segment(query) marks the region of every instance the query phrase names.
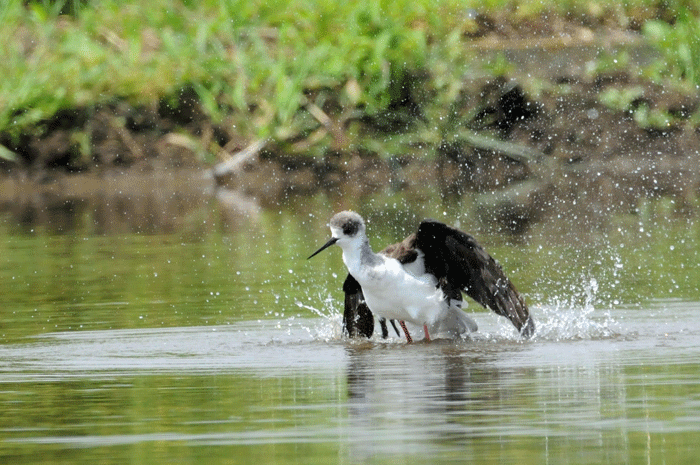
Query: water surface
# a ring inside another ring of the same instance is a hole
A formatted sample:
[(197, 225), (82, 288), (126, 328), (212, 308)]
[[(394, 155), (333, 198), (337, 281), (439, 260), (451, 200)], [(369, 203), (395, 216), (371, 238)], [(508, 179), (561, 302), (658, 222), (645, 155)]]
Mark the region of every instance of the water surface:
[(645, 213), (615, 218), (595, 231), (552, 225), (537, 227), (521, 239), (487, 232), (472, 222), (467, 205), (447, 206), (427, 199), (365, 199), (358, 209), (366, 215), (374, 249), (401, 238), (423, 216), (436, 216), (476, 233), (526, 296), (539, 328), (533, 340), (521, 341), (507, 321), (470, 304), (481, 330), (470, 340), (407, 344), (398, 338), (349, 341), (340, 332), (343, 270), (339, 250), (330, 250), (308, 262), (305, 257), (326, 240), (328, 216), (343, 206), (318, 196), (277, 209), (240, 210), (210, 198), (177, 210), (176, 219), (151, 228), (141, 215), (131, 223), (129, 214), (115, 217), (106, 229), (92, 207), (67, 206), (51, 222), (19, 221), (13, 212), (0, 213), (0, 452), (2, 463), (255, 463), (466, 463), (694, 463), (699, 452), (700, 412), (700, 293), (698, 289), (698, 226), (688, 218), (668, 219)]

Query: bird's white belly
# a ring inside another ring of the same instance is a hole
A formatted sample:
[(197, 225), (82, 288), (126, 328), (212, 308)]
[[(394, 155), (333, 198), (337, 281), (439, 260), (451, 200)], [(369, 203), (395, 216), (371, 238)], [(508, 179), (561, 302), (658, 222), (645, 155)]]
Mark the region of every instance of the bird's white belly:
[(372, 263), (362, 263), (360, 257), (349, 255), (344, 252), (343, 259), (349, 271), (361, 285), (367, 305), (375, 315), (389, 319), (404, 320), (418, 325), (431, 324), (441, 319), (448, 308), (442, 292), (437, 286), (437, 282), (434, 276), (424, 272), (422, 262), (412, 268), (406, 268), (394, 259), (378, 255), (379, 260)]
[(443, 294), (435, 285), (434, 280), (431, 275), (425, 275), (419, 279), (405, 272), (401, 275), (395, 275), (380, 277), (361, 283), (367, 304), (372, 312), (385, 318), (408, 321), (418, 325), (431, 324), (441, 318), (442, 313), (447, 309)]

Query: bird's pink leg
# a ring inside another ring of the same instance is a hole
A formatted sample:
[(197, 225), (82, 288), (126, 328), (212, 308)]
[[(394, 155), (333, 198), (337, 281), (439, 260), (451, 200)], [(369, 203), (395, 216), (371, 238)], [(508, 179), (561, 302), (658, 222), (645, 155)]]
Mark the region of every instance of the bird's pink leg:
[(424, 328), (425, 340), (428, 342), (432, 341), (431, 340), (428, 330), (427, 325), (424, 324)]
[(408, 331), (404, 321), (402, 320), (399, 321), (401, 327), (403, 330), (406, 336), (407, 340), (408, 343), (412, 343), (413, 341)]

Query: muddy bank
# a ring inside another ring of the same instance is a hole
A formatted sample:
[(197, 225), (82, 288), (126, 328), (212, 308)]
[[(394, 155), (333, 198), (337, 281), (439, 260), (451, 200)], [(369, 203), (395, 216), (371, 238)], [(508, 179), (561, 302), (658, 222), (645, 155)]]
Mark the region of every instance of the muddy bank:
[[(482, 82), (475, 92), (480, 103), (477, 122), (482, 130), (472, 130), (468, 137), (410, 147), (409, 151), (388, 156), (365, 149), (327, 150), (322, 158), (284, 152), (284, 146), (268, 140), (246, 155), (247, 140), (228, 135), (205, 120), (192, 118), (182, 127), (172, 120), (150, 112), (150, 124), (138, 124), (136, 117), (144, 117), (138, 109), (127, 109), (131, 117), (125, 116), (123, 108), (102, 109), (95, 120), (81, 120), (85, 125), (74, 129), (64, 120), (44, 137), (28, 141), (26, 147), (35, 154), (30, 164), (5, 163), (1, 202), (7, 205), (30, 204), (65, 197), (80, 198), (95, 186), (104, 189), (115, 172), (133, 176), (134, 181), (112, 186), (116, 191), (131, 192), (136, 198), (143, 189), (159, 188), (158, 179), (172, 179), (168, 173), (185, 170), (199, 174), (176, 180), (184, 191), (225, 187), (264, 206), (273, 206), (296, 196), (320, 193), (358, 197), (383, 189), (415, 191), (429, 187), (447, 199), (477, 193), (480, 217), (515, 233), (525, 231), (532, 222), (575, 208), (592, 217), (615, 212), (633, 212), (643, 198), (666, 196), (672, 198), (679, 213), (693, 214), (700, 189), (700, 176), (697, 169), (699, 133), (691, 123), (661, 129), (640, 127), (632, 111), (613, 110), (599, 103), (599, 94), (607, 89), (642, 88), (637, 104), (689, 115), (698, 100), (649, 85), (641, 87), (622, 74), (588, 81), (568, 79), (566, 95), (559, 92), (543, 93), (535, 99), (527, 95), (517, 81), (500, 79)], [(61, 165), (68, 149), (76, 131), (90, 125), (95, 129), (100, 123), (90, 163)], [(233, 158), (235, 169), (214, 173), (203, 159), (203, 146), (215, 147), (220, 161)]]
[[(316, 126), (284, 139), (259, 140), (238, 132), (232, 121), (215, 123), (207, 118), (193, 89), (184, 88), (173, 98), (138, 108), (121, 101), (62, 111), (19, 138), (0, 133), (0, 144), (10, 151), (0, 158), (2, 185), (0, 200), (3, 209), (38, 208), (39, 203), (82, 198), (94, 187), (101, 193), (108, 185), (139, 198), (142, 189), (160, 189), (159, 178), (175, 184), (167, 192), (214, 192), (223, 187), (241, 198), (266, 207), (320, 192), (357, 198), (384, 188), (396, 191), (429, 189), (447, 199), (475, 195), (481, 219), (517, 233), (527, 230), (528, 225), (552, 215), (570, 214), (574, 218), (594, 218), (617, 212), (634, 212), (644, 198), (668, 196), (677, 214), (694, 215), (700, 190), (698, 166), (699, 130), (691, 119), (700, 104), (697, 94), (654, 85), (622, 70), (591, 74), (586, 69), (591, 60), (621, 48), (629, 51), (638, 65), (650, 61), (650, 52), (628, 31), (611, 31), (604, 22), (595, 29), (574, 21), (560, 23), (556, 34), (543, 26), (508, 28), (502, 19), (499, 28), (484, 22), (474, 34), (475, 44), (483, 52), (482, 65), (498, 54), (503, 52), (518, 67), (497, 78), (476, 71), (467, 77), (452, 110), (461, 118), (450, 130), (429, 119), (426, 104), (409, 91), (391, 110), (379, 115), (346, 115), (331, 98), (323, 108), (310, 104), (305, 109)], [(198, 173), (180, 178), (178, 172)], [(134, 182), (119, 180), (131, 176)]]
[[(237, 172), (217, 177), (218, 184), (235, 188), (270, 205), (293, 194), (314, 194), (320, 191), (357, 197), (379, 189), (418, 191), (429, 185), (446, 199), (476, 193), (481, 218), (513, 232), (524, 232), (530, 223), (555, 215), (569, 215), (582, 221), (616, 213), (635, 213), (646, 198), (669, 197), (676, 215), (695, 214), (700, 187), (700, 173), (697, 168), (700, 134), (693, 124), (681, 120), (697, 109), (698, 98), (646, 83), (635, 82), (627, 75), (619, 73), (585, 80), (571, 76), (559, 78), (559, 84), (566, 87), (566, 94), (560, 88), (540, 94), (537, 99), (528, 96), (516, 80), (498, 79), (479, 83), (477, 94), (480, 98), (478, 125), (489, 137), (480, 137), (478, 132), (434, 145), (425, 144), (419, 150), (386, 158), (379, 154), (360, 151), (341, 154), (330, 150), (322, 160), (281, 155), (272, 144), (268, 144), (252, 162), (242, 162)], [(642, 107), (680, 116), (680, 122), (661, 127), (641, 127), (635, 113)], [(637, 96), (625, 111), (612, 109), (599, 101), (602, 92), (622, 92), (634, 88)]]

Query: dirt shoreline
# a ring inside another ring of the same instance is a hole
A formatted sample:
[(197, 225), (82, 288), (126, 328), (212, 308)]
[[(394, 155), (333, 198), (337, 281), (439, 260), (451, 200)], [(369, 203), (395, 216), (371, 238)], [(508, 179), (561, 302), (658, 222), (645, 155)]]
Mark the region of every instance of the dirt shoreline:
[[(41, 199), (79, 198), (112, 188), (141, 196), (141, 190), (158, 188), (157, 179), (178, 179), (178, 183), (191, 183), (197, 191), (224, 187), (267, 206), (296, 195), (311, 195), (322, 191), (357, 196), (380, 189), (409, 190), (431, 186), (445, 198), (477, 193), (486, 219), (490, 218), (517, 233), (554, 210), (566, 210), (571, 204), (584, 204), (596, 214), (635, 210), (643, 198), (669, 196), (680, 214), (694, 214), (700, 190), (699, 156), (700, 132), (689, 117), (700, 107), (700, 95), (645, 82), (623, 70), (589, 75), (585, 69), (592, 56), (622, 47), (633, 52), (635, 64), (648, 61), (650, 53), (628, 31), (593, 31), (578, 24), (563, 24), (561, 40), (545, 40), (530, 34), (499, 41), (487, 34), (476, 42), (490, 57), (502, 52), (519, 67), (504, 78), (474, 75), (467, 79), (465, 104), (474, 110), (475, 139), (460, 139), (424, 147), (421, 156), (411, 153), (389, 156), (361, 147), (343, 145), (342, 127), (322, 157), (301, 153), (290, 155), (283, 144), (268, 142), (249, 159), (241, 161), (235, 171), (211, 176), (212, 154), (220, 161), (241, 153), (251, 142), (250, 137), (206, 119), (193, 92), (184, 89), (177, 104), (135, 108), (119, 101), (90, 108), (64, 110), (42, 124), (39, 132), (25, 135), (15, 142), (0, 134), (0, 143), (18, 155), (19, 161), (0, 160), (0, 205), (32, 204)], [(640, 119), (650, 115), (672, 115), (675, 119), (666, 125)], [(364, 140), (394, 137), (373, 127)], [(630, 101), (617, 102), (620, 109), (602, 103), (601, 95)], [(306, 140), (298, 140), (295, 147), (304, 147)], [(89, 158), (75, 154), (82, 151), (90, 154)], [(190, 173), (184, 178), (170, 173)], [(481, 132), (492, 139), (485, 142)]]

